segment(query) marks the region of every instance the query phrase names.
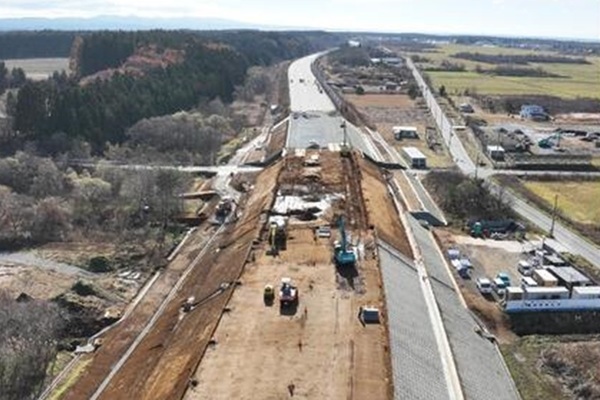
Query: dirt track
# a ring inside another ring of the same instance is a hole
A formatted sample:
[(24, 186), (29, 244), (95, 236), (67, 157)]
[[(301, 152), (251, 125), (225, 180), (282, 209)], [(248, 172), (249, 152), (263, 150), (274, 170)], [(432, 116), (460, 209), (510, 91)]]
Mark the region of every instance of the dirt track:
[[(180, 319), (180, 306), (190, 295), (201, 299), (214, 291), (221, 283), (235, 281), (241, 272), (247, 251), (257, 233), (262, 208), (268, 207), (280, 166), (275, 166), (261, 174), (258, 184), (263, 190), (254, 192), (247, 204), (242, 218), (231, 233), (220, 244), (221, 250), (217, 253), (215, 248), (202, 259), (187, 278), (179, 293), (167, 308), (152, 330), (144, 339), (114, 378), (100, 397), (108, 399), (174, 399), (182, 396), (188, 384), (188, 377), (195, 368), (221, 315), (223, 307), (231, 293), (231, 288)], [(90, 367), (65, 398), (81, 399), (90, 397), (115, 362), (119, 359), (152, 314), (158, 302), (153, 294), (139, 305), (142, 312), (132, 314), (131, 318), (107, 336), (105, 345), (95, 355)], [(176, 259), (185, 266), (197, 255), (192, 252), (183, 253)], [(172, 279), (166, 289), (170, 289), (176, 279)]]

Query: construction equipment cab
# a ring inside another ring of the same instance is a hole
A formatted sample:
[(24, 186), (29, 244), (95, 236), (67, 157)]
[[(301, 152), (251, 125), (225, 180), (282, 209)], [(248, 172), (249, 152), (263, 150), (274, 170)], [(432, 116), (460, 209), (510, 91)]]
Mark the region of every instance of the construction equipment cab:
[(281, 279), (281, 286), (279, 294), (280, 300), (280, 304), (281, 308), (293, 306), (297, 306), (298, 302), (298, 289), (292, 283), (291, 278), (285, 277)]
[(347, 239), (347, 235), (345, 229), (344, 218), (340, 217), (338, 220), (338, 226), (340, 233), (340, 241), (336, 241), (334, 244), (334, 259), (337, 266), (341, 267), (345, 267), (352, 266), (356, 263), (357, 259), (356, 254), (353, 249), (350, 249)]

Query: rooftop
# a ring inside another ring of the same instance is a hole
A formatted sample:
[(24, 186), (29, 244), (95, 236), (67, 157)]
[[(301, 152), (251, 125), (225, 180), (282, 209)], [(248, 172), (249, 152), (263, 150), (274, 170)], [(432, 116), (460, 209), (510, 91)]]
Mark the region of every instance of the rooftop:
[(425, 156), (418, 148), (414, 147), (403, 147), (403, 151), (410, 157), (413, 159), (415, 159), (419, 158), (423, 159), (427, 158)]
[(589, 278), (588, 278), (579, 271), (573, 267), (569, 266), (563, 267), (547, 267), (548, 271), (549, 271), (560, 279), (566, 282), (571, 283), (578, 283), (587, 284), (591, 282)]
[(504, 152), (505, 150), (502, 146), (496, 145), (488, 145), (487, 148), (488, 152)]

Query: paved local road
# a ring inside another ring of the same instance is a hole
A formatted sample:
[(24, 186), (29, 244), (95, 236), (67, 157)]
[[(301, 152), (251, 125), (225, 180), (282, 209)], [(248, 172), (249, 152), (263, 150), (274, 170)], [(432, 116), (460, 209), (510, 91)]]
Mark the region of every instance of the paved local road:
[[(407, 64), (421, 89), (424, 98), (441, 132), (443, 138), (460, 170), (467, 175), (475, 175), (476, 167), (470, 158), (461, 142), (453, 132), (452, 126), (440, 107), (431, 91), (423, 79), (420, 73), (410, 58), (407, 58)], [(554, 231), (554, 238), (571, 253), (579, 255), (585, 258), (600, 269), (600, 248), (580, 236), (557, 221)], [(545, 231), (549, 231), (551, 223), (550, 217), (527, 203), (510, 191), (505, 191), (506, 195), (511, 201), (516, 212)], [(479, 177), (487, 179), (494, 174), (493, 170), (485, 168), (479, 168), (478, 173)], [(500, 190), (499, 186), (495, 186), (496, 190)]]

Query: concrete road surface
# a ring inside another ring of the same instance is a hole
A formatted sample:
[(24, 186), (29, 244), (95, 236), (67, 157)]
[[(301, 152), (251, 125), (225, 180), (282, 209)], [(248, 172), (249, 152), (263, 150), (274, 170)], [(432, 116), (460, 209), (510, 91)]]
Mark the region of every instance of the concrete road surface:
[[(311, 69), (311, 64), (324, 53), (318, 53), (297, 60), (290, 65), (288, 72), (292, 117), (291, 117), (286, 148), (305, 148), (315, 143), (324, 149), (332, 145), (338, 146), (344, 141), (344, 131), (341, 126), (344, 120), (337, 111), (333, 103), (318, 82)], [(362, 132), (346, 121), (347, 140), (352, 146), (374, 158), (373, 150), (366, 141)]]
[(288, 73), (291, 108), (292, 112), (318, 111), (325, 113), (335, 112), (336, 109), (333, 103), (321, 88), (311, 70), (311, 64), (324, 53), (318, 53), (297, 60), (290, 65)]

